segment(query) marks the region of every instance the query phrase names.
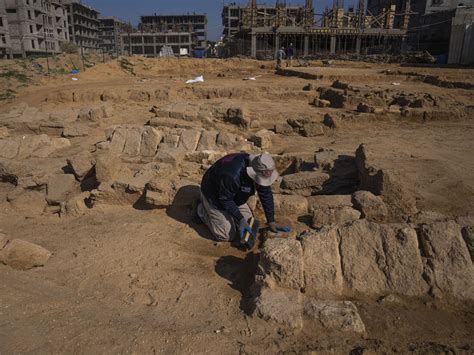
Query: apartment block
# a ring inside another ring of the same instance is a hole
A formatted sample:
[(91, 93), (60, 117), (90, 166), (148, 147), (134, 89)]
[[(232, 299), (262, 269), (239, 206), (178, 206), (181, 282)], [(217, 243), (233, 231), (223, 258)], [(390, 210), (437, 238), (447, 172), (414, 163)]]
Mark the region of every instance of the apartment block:
[(79, 46), (82, 53), (96, 53), (100, 51), (99, 24), (100, 24), (99, 17), (99, 12), (78, 0), (60, 0), (63, 5), (65, 5), (68, 13), (69, 33), (70, 41)]
[(4, 0), (8, 28), (10, 35), (12, 54), (17, 57), (37, 54), (56, 53), (61, 53), (61, 43), (69, 40), (67, 29), (67, 14), (65, 9), (58, 1), (50, 0)]
[(196, 14), (174, 15), (159, 15), (155, 14), (151, 16), (141, 16), (141, 21), (139, 25), (139, 31), (143, 32), (160, 33), (171, 32), (180, 34), (182, 33), (186, 33), (191, 35), (192, 48), (205, 48), (207, 45), (207, 38), (208, 20), (206, 14)]
[(122, 55), (121, 34), (131, 32), (132, 29), (131, 26), (120, 20), (114, 17), (99, 17), (99, 37), (100, 41), (99, 45), (102, 50), (106, 53), (113, 55)]
[(182, 49), (186, 49), (189, 54), (194, 46), (192, 33), (186, 32), (137, 32), (133, 33), (121, 33), (122, 45), (123, 54), (134, 55), (143, 55), (149, 57), (155, 57), (159, 56), (161, 50), (164, 46), (171, 47), (175, 55), (180, 55)]
[(9, 30), (6, 10), (4, 2), (0, 2), (0, 58), (6, 58), (12, 56), (12, 51), (10, 38), (10, 34)]

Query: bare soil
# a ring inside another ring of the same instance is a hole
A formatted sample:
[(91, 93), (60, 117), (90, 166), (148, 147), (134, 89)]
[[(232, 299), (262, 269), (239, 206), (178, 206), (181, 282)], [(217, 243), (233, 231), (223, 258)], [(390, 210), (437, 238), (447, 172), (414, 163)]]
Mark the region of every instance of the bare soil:
[[(15, 209), (5, 198), (13, 188), (9, 183), (0, 183), (0, 232), (38, 244), (54, 253), (46, 266), (26, 271), (17, 271), (0, 264), (0, 353), (306, 353), (363, 353), (369, 351), (384, 353), (472, 353), (474, 349), (474, 310), (471, 305), (431, 299), (417, 300), (402, 298), (400, 303), (383, 305), (372, 299), (355, 300), (367, 329), (367, 337), (335, 333), (308, 326), (297, 332), (250, 315), (249, 295), (258, 260), (258, 249), (248, 253), (226, 244), (216, 244), (204, 226), (195, 224), (189, 208), (171, 206), (167, 209), (143, 210), (127, 206), (97, 207), (74, 219), (35, 211), (35, 205)], [(313, 137), (275, 135), (270, 153), (311, 153), (322, 147), (353, 153), (361, 143), (368, 143), (376, 154), (377, 163), (396, 174), (416, 200), (418, 209), (441, 213), (451, 217), (472, 217), (474, 209), (474, 121), (468, 113), (451, 117), (448, 112), (454, 108), (465, 109), (474, 105), (474, 91), (439, 87), (401, 75), (385, 75), (382, 70), (418, 71), (456, 81), (474, 82), (474, 73), (471, 69), (403, 68), (398, 66), (343, 62), (328, 68), (315, 61), (309, 70), (324, 76), (320, 81), (274, 75), (274, 63), (239, 59), (231, 60), (153, 59), (131, 58), (134, 76), (116, 60), (103, 64), (96, 58), (97, 65), (76, 75), (56, 73), (50, 77), (22, 68), (20, 62), (4, 61), (2, 71), (14, 69), (29, 75), (28, 86), (23, 86), (12, 78), (0, 78), (0, 89), (14, 88), (16, 98), (0, 102), (0, 112), (6, 112), (22, 103), (48, 111), (77, 108), (98, 103), (103, 92), (114, 93), (122, 98), (113, 101), (114, 114), (105, 125), (92, 127), (88, 137), (70, 139), (73, 146), (49, 158), (32, 160), (31, 163), (59, 170), (71, 154), (88, 148), (105, 137), (104, 127), (122, 123), (144, 124), (154, 115), (149, 112), (152, 105), (233, 105), (245, 108), (267, 128), (293, 117), (321, 117), (326, 113), (344, 117), (339, 127), (323, 136)], [(301, 91), (310, 82), (317, 86), (329, 86), (335, 79), (347, 82), (353, 86), (437, 96), (447, 114), (432, 121), (383, 113), (360, 114), (351, 109), (318, 108), (310, 104), (317, 93)], [(143, 101), (128, 99), (131, 91), (155, 92), (160, 89), (169, 95), (165, 101), (153, 98)], [(67, 56), (51, 61), (53, 67), (71, 70)], [(187, 87), (184, 82), (196, 75), (204, 75), (205, 83)], [(295, 228), (307, 228), (304, 222), (277, 216)], [(12, 136), (28, 133), (28, 129), (23, 126), (10, 130)], [(224, 123), (216, 123), (217, 128), (247, 134)], [(243, 81), (247, 76), (257, 76), (257, 81)]]

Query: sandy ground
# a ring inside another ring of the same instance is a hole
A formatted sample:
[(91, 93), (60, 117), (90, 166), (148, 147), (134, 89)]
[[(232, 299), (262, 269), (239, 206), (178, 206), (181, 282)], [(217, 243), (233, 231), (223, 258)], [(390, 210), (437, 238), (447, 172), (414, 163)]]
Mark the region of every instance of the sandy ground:
[[(399, 304), (382, 305), (371, 299), (355, 300), (367, 328), (367, 337), (337, 334), (309, 327), (294, 331), (249, 315), (248, 298), (258, 258), (258, 249), (248, 254), (229, 245), (215, 243), (203, 226), (193, 224), (190, 209), (175, 207), (164, 210), (139, 210), (129, 206), (91, 209), (85, 216), (68, 219), (13, 210), (5, 197), (12, 186), (0, 183), (0, 230), (7, 234), (42, 245), (53, 253), (51, 260), (43, 267), (27, 271), (17, 271), (0, 264), (0, 353), (306, 353), (364, 353), (368, 351), (391, 353), (472, 353), (474, 349), (474, 310), (471, 305), (450, 303), (445, 301), (403, 299)], [(474, 123), (471, 116), (449, 117), (428, 121), (373, 114), (369, 117), (342, 110), (310, 106), (311, 94), (300, 90), (311, 80), (274, 75), (272, 63), (246, 60), (217, 61), (133, 59), (135, 76), (123, 70), (117, 61), (99, 65), (75, 76), (80, 80), (72, 82), (71, 75), (56, 75), (49, 78), (36, 74), (27, 87), (16, 88), (17, 96), (14, 100), (0, 102), (1, 111), (6, 111), (22, 102), (48, 110), (71, 107), (77, 108), (96, 101), (103, 91), (121, 93), (130, 90), (163, 90), (170, 93), (169, 103), (207, 105), (231, 104), (244, 105), (268, 128), (292, 115), (314, 117), (329, 112), (336, 114), (343, 112), (351, 117), (333, 132), (321, 137), (275, 136), (270, 151), (274, 153), (293, 152), (311, 153), (321, 147), (352, 153), (362, 143), (370, 144), (376, 154), (376, 161), (396, 174), (416, 199), (418, 208), (457, 217), (472, 214), (474, 210)], [(370, 88), (393, 89), (392, 81), (400, 81), (399, 91), (429, 93), (440, 97), (447, 107), (465, 107), (474, 105), (474, 91), (442, 88), (400, 76), (380, 75), (382, 69), (427, 72), (452, 80), (474, 82), (474, 73), (468, 69), (413, 68), (359, 63), (341, 63), (332, 68), (316, 67), (312, 69), (325, 76), (316, 85), (328, 85), (337, 79)], [(153, 116), (148, 110), (155, 102), (120, 101), (113, 104), (116, 113), (107, 125), (122, 123), (143, 124)], [(89, 137), (73, 139), (71, 151), (87, 148), (104, 137), (104, 126), (93, 128)], [(46, 98), (62, 93), (67, 96), (72, 92), (82, 97), (80, 102), (60, 102)], [(205, 78), (198, 91), (184, 85), (183, 81), (201, 73)], [(234, 90), (228, 97), (202, 98), (202, 90)], [(2, 79), (2, 89), (19, 84)], [(244, 76), (259, 76), (256, 81), (243, 81)], [(55, 157), (64, 161), (68, 151)], [(35, 164), (57, 164), (39, 160)], [(293, 226), (303, 222), (289, 220)], [(58, 60), (57, 67), (65, 66)]]

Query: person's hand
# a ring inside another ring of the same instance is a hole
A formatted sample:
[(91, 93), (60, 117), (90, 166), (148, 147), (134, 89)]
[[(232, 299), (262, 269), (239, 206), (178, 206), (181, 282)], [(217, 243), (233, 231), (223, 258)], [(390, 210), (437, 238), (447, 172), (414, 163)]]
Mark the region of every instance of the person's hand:
[(276, 222), (272, 222), (268, 224), (271, 232), (276, 233), (282, 232), (283, 233), (287, 233), (291, 232), (291, 228), (290, 227), (282, 226), (277, 225)]
[(240, 240), (242, 240), (244, 236), (245, 233), (247, 232), (251, 234), (252, 234), (252, 229), (244, 217), (239, 222), (239, 232)]

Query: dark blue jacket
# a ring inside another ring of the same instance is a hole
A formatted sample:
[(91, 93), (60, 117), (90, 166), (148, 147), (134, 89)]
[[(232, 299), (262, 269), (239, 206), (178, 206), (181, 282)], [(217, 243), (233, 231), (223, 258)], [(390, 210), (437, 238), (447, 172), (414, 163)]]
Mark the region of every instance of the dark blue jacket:
[(237, 207), (244, 204), (252, 196), (257, 192), (265, 213), (266, 218), (268, 223), (274, 222), (274, 201), (271, 187), (264, 187), (256, 184), (247, 174), (246, 169), (250, 163), (248, 154), (242, 153), (228, 155), (222, 158), (212, 165), (207, 171), (202, 179), (201, 190), (204, 196), (215, 206), (231, 214), (237, 220), (244, 218)]

